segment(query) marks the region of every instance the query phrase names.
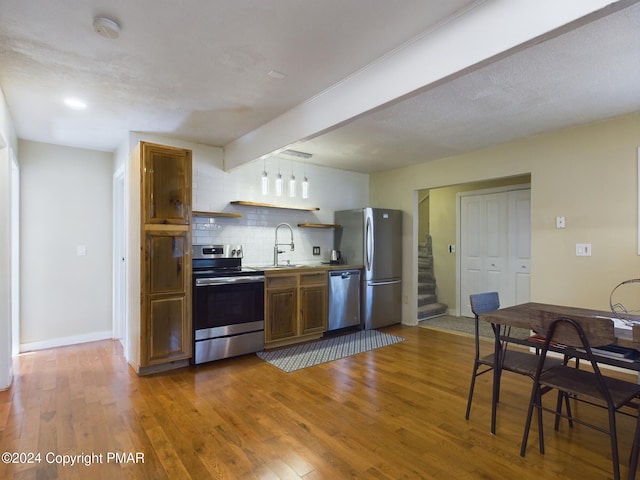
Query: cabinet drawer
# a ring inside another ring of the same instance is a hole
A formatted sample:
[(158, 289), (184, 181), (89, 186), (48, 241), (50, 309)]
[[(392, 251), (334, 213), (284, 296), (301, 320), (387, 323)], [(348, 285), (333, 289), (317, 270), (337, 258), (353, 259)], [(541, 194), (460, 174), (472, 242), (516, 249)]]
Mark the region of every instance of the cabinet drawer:
[(301, 286), (310, 285), (322, 285), (327, 283), (327, 272), (318, 272), (320, 273), (315, 273), (301, 274), (300, 283)]
[(267, 275), (265, 279), (265, 287), (268, 288), (294, 287), (297, 286), (297, 275)]

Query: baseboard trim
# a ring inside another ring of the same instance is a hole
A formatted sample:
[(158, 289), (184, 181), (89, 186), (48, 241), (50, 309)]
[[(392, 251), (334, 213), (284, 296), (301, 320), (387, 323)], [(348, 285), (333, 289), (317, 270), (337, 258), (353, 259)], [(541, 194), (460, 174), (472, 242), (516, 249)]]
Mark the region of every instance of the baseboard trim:
[(64, 346), (90, 342), (108, 339), (112, 339), (113, 332), (110, 330), (105, 331), (95, 332), (86, 334), (57, 338), (35, 342), (21, 343), (19, 349), (20, 353), (23, 353), (31, 351), (40, 350)]

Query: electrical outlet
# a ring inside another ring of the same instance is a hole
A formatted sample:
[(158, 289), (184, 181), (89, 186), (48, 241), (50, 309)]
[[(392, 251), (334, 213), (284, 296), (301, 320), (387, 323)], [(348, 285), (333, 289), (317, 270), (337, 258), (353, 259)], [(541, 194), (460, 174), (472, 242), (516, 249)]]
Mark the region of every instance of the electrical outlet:
[(313, 246), (313, 255), (316, 256), (321, 254), (321, 251), (319, 246)]
[(591, 244), (576, 244), (576, 256), (591, 256)]

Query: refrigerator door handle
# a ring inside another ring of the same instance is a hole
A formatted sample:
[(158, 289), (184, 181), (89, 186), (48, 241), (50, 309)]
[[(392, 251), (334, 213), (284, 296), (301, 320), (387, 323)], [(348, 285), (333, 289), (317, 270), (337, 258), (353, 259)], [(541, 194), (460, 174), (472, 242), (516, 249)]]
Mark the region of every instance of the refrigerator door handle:
[(373, 254), (373, 238), (371, 228), (372, 228), (371, 223), (371, 219), (368, 215), (366, 219), (365, 242), (365, 262), (366, 270), (369, 271), (371, 270), (371, 262)]
[(367, 282), (367, 285), (371, 286), (388, 285), (401, 283), (402, 280), (400, 279), (397, 280), (383, 281), (380, 282), (372, 281)]

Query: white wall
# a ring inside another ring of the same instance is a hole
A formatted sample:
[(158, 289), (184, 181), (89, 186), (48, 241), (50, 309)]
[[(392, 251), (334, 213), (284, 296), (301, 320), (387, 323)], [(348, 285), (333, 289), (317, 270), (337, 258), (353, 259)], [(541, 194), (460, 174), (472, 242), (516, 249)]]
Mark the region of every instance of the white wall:
[[(113, 159), (110, 153), (65, 147), (20, 140), (22, 233), (21, 238), (22, 272), (21, 287), (21, 351), (109, 338), (112, 332), (111, 302), (112, 232), (112, 181)], [(78, 248), (86, 247), (86, 256), (78, 255)]]

